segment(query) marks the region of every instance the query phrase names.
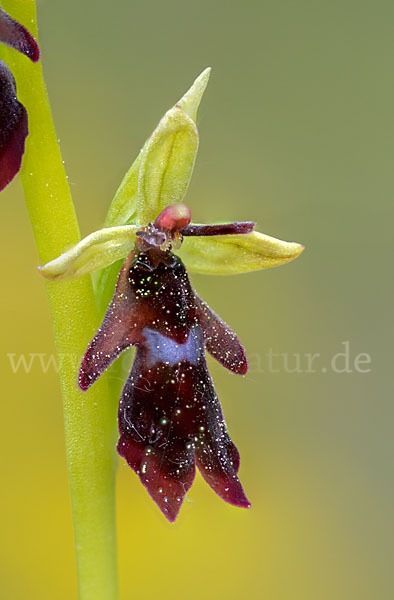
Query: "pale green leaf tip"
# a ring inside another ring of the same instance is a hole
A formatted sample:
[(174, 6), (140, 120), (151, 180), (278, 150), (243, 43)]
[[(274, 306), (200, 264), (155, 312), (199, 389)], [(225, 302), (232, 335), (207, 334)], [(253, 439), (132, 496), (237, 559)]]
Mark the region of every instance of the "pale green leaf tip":
[(196, 121), (198, 108), (208, 83), (211, 71), (211, 67), (208, 67), (198, 76), (190, 88), (179, 101), (176, 106), (180, 107), (193, 121)]

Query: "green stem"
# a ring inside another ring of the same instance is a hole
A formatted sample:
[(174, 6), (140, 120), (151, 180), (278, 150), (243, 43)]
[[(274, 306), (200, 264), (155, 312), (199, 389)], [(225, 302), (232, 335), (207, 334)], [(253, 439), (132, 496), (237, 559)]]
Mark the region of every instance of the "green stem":
[[(73, 512), (80, 600), (115, 600), (117, 596), (117, 583), (114, 493), (115, 485), (115, 436), (116, 408), (110, 396), (106, 377), (102, 377), (89, 392), (80, 392), (77, 385), (78, 363), (97, 326), (98, 318), (91, 278), (87, 276), (70, 282), (46, 284), (57, 350), (64, 410), (67, 455)], [(41, 263), (51, 260), (80, 239), (79, 229), (54, 127), (40, 62), (34, 66), (26, 57), (7, 49), (7, 61), (16, 79), (18, 96), (29, 112), (29, 132), (21, 175), (27, 206)], [(2, 7), (37, 36), (35, 0), (3, 0)]]

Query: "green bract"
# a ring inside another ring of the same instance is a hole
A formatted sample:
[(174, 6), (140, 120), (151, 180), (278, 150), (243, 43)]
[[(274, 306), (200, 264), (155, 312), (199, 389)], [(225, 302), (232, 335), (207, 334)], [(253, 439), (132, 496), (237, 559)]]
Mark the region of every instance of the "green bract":
[[(165, 114), (125, 176), (110, 207), (103, 229), (91, 234), (59, 257), (40, 268), (42, 274), (51, 280), (69, 279), (104, 268), (127, 255), (133, 247), (136, 231), (148, 225), (166, 206), (182, 201), (186, 193), (193, 170), (199, 142), (196, 120), (197, 110), (209, 78), (210, 70), (206, 68), (179, 102)], [(179, 253), (190, 270), (210, 274), (236, 274), (275, 266), (291, 261), (302, 252), (303, 246), (297, 243), (288, 243), (257, 232), (253, 232), (245, 235), (236, 234), (207, 237), (185, 238)]]

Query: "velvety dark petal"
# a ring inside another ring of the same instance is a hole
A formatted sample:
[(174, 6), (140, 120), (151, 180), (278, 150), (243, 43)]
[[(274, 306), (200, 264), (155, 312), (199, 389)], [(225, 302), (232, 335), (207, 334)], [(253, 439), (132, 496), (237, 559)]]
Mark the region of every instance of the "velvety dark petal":
[(249, 368), (245, 351), (237, 336), (227, 324), (211, 309), (207, 303), (200, 298), (194, 291), (196, 304), (198, 308), (198, 318), (204, 333), (206, 347), (209, 353), (221, 364), (228, 369), (238, 374), (245, 374)]
[(27, 29), (9, 16), (5, 11), (0, 8), (0, 41), (10, 46), (16, 50), (24, 54), (34, 62), (38, 62), (40, 54), (38, 45), (36, 41)]
[(212, 382), (210, 382), (211, 388), (209, 406), (205, 427), (203, 432), (199, 434), (199, 439), (195, 446), (196, 462), (202, 476), (209, 485), (223, 500), (238, 507), (249, 508), (250, 504), (245, 494), (237, 475), (240, 463), (239, 454), (237, 449), (229, 437), (219, 401), (214, 391)]
[(104, 320), (88, 348), (81, 364), (79, 375), (79, 385), (82, 390), (87, 390), (121, 353), (138, 339), (138, 329), (139, 317), (135, 309), (136, 305), (135, 293), (128, 280), (130, 265), (134, 258), (134, 253), (131, 253), (122, 267), (118, 278), (114, 296), (107, 310)]
[(15, 177), (20, 168), (25, 146), (25, 140), (28, 134), (28, 129), (27, 114), (23, 105), (17, 100), (15, 81), (12, 74), (6, 65), (0, 60), (0, 190), (4, 189), (9, 182)]
[(233, 222), (235, 223), (211, 225), (187, 225), (182, 231), (182, 236), (210, 236), (225, 235), (246, 234), (252, 232), (255, 226), (255, 222)]

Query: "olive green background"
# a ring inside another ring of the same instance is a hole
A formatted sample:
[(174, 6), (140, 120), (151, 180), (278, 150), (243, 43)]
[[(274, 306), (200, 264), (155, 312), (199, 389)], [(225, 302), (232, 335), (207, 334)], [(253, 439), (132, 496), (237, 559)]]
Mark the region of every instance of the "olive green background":
[[(57, 128), (83, 235), (100, 227), (119, 181), (163, 113), (178, 99), (205, 66), (213, 66), (212, 78), (199, 112), (200, 152), (187, 200), (197, 222), (255, 220), (262, 232), (307, 245), (304, 254), (292, 264), (272, 270), (229, 278), (192, 276), (200, 293), (238, 333), (250, 355), (251, 369), (246, 378), (238, 377), (209, 361), (231, 434), (241, 453), (240, 477), (253, 506), (248, 512), (225, 505), (198, 476), (175, 525), (167, 523), (129, 468), (119, 461), (117, 498), (121, 598), (257, 600), (388, 600), (393, 594), (393, 316), (393, 210), (394, 4), (390, 1), (313, 1), (175, 2), (43, 0), (38, 4), (42, 57)], [(54, 350), (44, 285), (36, 271), (37, 259), (19, 180), (1, 194), (2, 324), (0, 363), (1, 380), (0, 455), (0, 596), (8, 600), (76, 600), (76, 581), (59, 386), (53, 363), (45, 374), (37, 355), (27, 373), (22, 366), (13, 373), (11, 360), (42, 354), (46, 363)], [(358, 372), (353, 364), (358, 354), (367, 353), (372, 361)], [(343, 357), (332, 358), (348, 347), (351, 373)], [(305, 354), (321, 353), (309, 370)]]

